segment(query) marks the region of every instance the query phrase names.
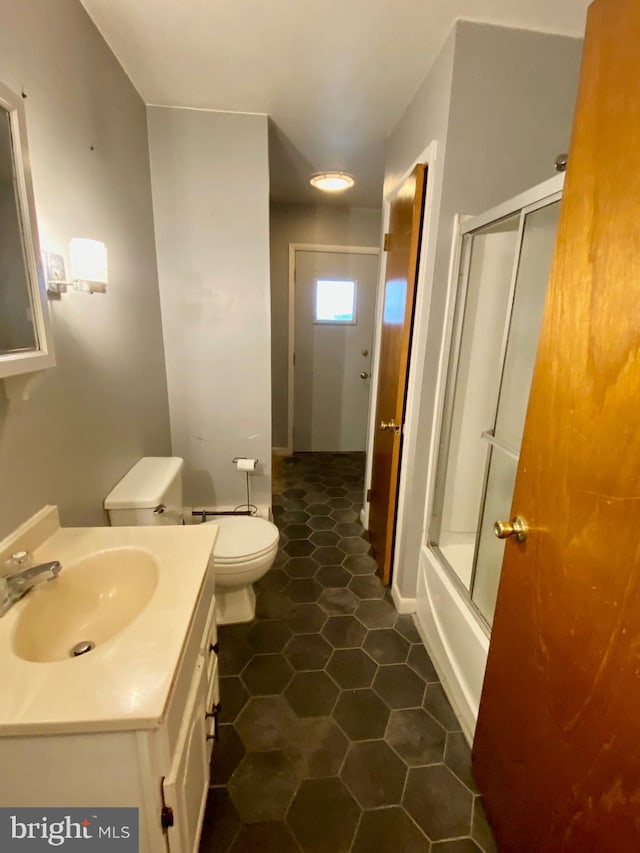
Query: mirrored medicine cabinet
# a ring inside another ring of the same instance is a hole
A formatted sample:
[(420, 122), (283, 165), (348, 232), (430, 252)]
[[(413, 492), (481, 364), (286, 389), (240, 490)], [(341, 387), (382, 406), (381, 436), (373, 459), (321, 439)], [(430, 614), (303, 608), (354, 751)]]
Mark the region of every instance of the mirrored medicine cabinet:
[(8, 398), (26, 397), (30, 383), (45, 369), (55, 365), (46, 291), (39, 245), (27, 144), (23, 99), (0, 82), (0, 380), (4, 381), (5, 393)]

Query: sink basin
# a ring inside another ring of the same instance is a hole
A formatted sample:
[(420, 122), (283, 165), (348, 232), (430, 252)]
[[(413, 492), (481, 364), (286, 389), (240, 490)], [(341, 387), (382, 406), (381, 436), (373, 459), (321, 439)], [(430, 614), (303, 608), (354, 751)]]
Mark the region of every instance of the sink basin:
[(23, 602), (17, 606), (21, 608), (13, 635), (13, 651), (20, 657), (31, 662), (50, 662), (73, 658), (72, 648), (88, 644), (90, 649), (107, 641), (124, 629), (148, 604), (158, 583), (158, 566), (153, 556), (144, 549), (132, 547), (121, 547), (101, 550), (63, 567), (57, 579), (39, 585), (29, 592)]

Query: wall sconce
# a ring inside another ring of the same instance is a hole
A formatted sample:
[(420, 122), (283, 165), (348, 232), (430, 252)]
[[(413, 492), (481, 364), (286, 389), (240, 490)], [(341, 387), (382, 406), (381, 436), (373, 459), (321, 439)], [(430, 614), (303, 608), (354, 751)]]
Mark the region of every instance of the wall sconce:
[(70, 272), (70, 279), (67, 280), (64, 255), (43, 251), (47, 282), (47, 290), (50, 296), (59, 296), (66, 291), (69, 285), (76, 290), (90, 293), (97, 292), (105, 292), (108, 281), (108, 255), (106, 246), (103, 242), (82, 238), (73, 238), (69, 244)]
[(89, 292), (105, 292), (108, 281), (108, 262), (107, 249), (104, 243), (94, 240), (82, 238), (72, 238), (69, 245), (70, 271), (74, 289)]

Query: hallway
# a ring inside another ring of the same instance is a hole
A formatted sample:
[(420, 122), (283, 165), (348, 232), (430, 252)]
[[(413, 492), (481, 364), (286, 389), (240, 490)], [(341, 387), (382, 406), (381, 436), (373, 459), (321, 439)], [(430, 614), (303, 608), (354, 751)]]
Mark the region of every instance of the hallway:
[(474, 853), (495, 851), (471, 774), (469, 749), (410, 616), (397, 614), (388, 593), (377, 578), (366, 535), (359, 521), (364, 476), (364, 454), (305, 453), (281, 460), (274, 474), (274, 515), (281, 532), (280, 550), (274, 567), (257, 586), (257, 618), (253, 623), (220, 628), (221, 705), (219, 740), (214, 753), (210, 791), (200, 853), (301, 853)]

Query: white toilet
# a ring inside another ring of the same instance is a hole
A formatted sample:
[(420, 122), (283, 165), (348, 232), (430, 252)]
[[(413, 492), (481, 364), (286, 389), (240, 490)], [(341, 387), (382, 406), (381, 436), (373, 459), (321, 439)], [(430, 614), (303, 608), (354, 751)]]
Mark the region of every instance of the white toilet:
[[(278, 550), (279, 532), (274, 524), (262, 518), (238, 515), (216, 517), (207, 523), (220, 525), (213, 555), (216, 580), (217, 622), (223, 624), (251, 621), (255, 615), (255, 594), (252, 584), (258, 580), (271, 568)], [(133, 526), (183, 523), (182, 490), (181, 473), (184, 461), (178, 457), (144, 457), (137, 462), (108, 495), (104, 502), (112, 526)]]

